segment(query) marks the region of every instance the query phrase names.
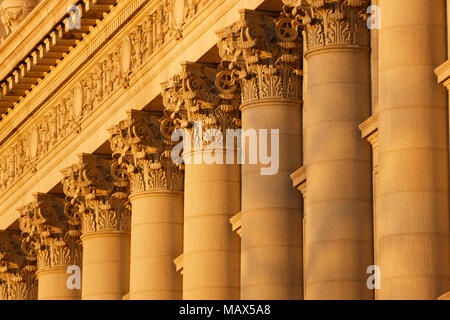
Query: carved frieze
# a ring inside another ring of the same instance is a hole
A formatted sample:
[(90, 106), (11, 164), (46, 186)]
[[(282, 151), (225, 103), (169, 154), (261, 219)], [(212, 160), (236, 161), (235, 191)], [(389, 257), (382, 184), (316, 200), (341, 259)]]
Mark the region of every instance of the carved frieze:
[(160, 121), (161, 115), (156, 115), (150, 112), (134, 110), (129, 110), (127, 119), (122, 121), (117, 125), (110, 129), (110, 142), (113, 153), (113, 168), (116, 168), (117, 172), (122, 172), (124, 175), (116, 174), (116, 184), (129, 183), (131, 195), (143, 191), (169, 191), (178, 192), (183, 191), (184, 182), (183, 173), (171, 160), (170, 155), (171, 144), (165, 141), (160, 131)]
[(119, 168), (115, 167), (109, 158), (95, 155), (81, 154), (79, 162), (67, 168), (63, 171), (64, 177), (62, 182), (66, 199), (65, 215), (69, 218), (70, 225), (76, 225), (80, 226), (83, 234), (100, 231), (111, 231), (130, 232), (131, 209), (128, 197), (128, 183), (124, 183), (123, 175)]
[[(81, 124), (93, 111), (116, 91), (128, 87), (131, 83), (133, 74), (144, 64), (148, 62), (155, 52), (169, 41), (182, 36), (182, 28), (202, 9), (212, 0), (162, 0), (154, 11), (150, 13), (125, 36), (119, 44), (108, 52), (97, 62), (70, 88), (59, 98), (34, 117), (32, 125), (28, 126), (26, 130), (20, 130), (7, 145), (0, 150), (0, 191), (6, 190), (26, 173), (36, 171), (37, 163), (46, 156), (59, 144), (70, 135), (81, 131)], [(175, 10), (182, 12), (181, 19), (177, 18), (179, 23), (175, 23)]]
[(21, 249), (21, 237), (19, 232), (5, 231), (0, 231), (0, 300), (33, 300), (37, 299), (37, 282), (35, 273), (37, 269), (34, 259), (29, 259)]
[(82, 251), (80, 239), (80, 231), (70, 226), (64, 214), (64, 198), (48, 194), (41, 194), (39, 193), (34, 195), (36, 200), (18, 209), (20, 213), (19, 221), (22, 234), (22, 249), (30, 259), (36, 258), (38, 270), (42, 270), (56, 267), (74, 265), (81, 265)]
[(301, 81), (302, 43), (298, 29), (291, 22), (292, 20), (284, 16), (276, 17), (254, 11), (245, 10), (241, 12), (241, 20), (218, 33), (220, 39), (218, 43), (219, 51), (223, 65), (233, 72), (234, 78), (239, 81), (242, 93), (242, 104), (269, 98), (301, 99)]
[(367, 26), (367, 9), (370, 4), (370, 0), (282, 0), (285, 5), (284, 12), (287, 18), (292, 18), (293, 25), (300, 26), (306, 31), (306, 42), (307, 50), (326, 47), (339, 46), (350, 46), (366, 48), (370, 48), (370, 31)]
[(0, 3), (0, 21), (4, 30), (5, 35), (7, 35), (14, 31), (17, 27), (32, 10), (37, 4), (40, 0), (2, 0)]

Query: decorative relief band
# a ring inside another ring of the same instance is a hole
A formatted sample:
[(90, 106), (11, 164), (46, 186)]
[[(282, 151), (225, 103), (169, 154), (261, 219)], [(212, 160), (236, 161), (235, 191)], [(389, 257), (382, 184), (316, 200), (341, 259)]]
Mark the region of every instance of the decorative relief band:
[[(0, 150), (0, 190), (4, 191), (12, 185), (26, 172), (35, 171), (38, 162), (70, 134), (81, 130), (81, 123), (90, 115), (92, 111), (115, 91), (130, 85), (131, 75), (142, 65), (147, 62), (158, 49), (169, 41), (181, 36), (183, 26), (191, 20), (210, 0), (197, 0), (191, 1), (187, 4), (178, 0), (163, 0), (160, 5), (139, 24), (123, 39), (122, 43), (107, 53), (101, 61), (92, 67), (90, 72), (86, 74), (62, 97), (55, 103), (45, 107), (45, 111), (38, 115), (30, 127), (13, 138), (13, 142)], [(95, 42), (95, 50), (99, 47), (101, 43)], [(146, 1), (140, 0), (135, 0), (141, 5)], [(108, 33), (112, 34), (117, 30), (111, 29)], [(85, 50), (91, 55), (94, 50)], [(134, 12), (128, 12), (128, 18)], [(66, 77), (71, 74), (64, 71)], [(88, 57), (83, 55), (85, 61)], [(63, 82), (62, 77), (58, 83)], [(120, 25), (115, 25), (116, 29)]]

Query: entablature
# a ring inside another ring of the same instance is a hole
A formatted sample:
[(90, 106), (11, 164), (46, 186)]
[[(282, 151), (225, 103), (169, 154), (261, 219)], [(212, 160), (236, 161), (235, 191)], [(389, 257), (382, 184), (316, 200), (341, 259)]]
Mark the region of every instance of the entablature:
[[(75, 46), (79, 44), (99, 21), (117, 4), (118, 0), (80, 0), (71, 5), (66, 6), (66, 13), (60, 18), (54, 17), (55, 21), (47, 23), (47, 26), (54, 24), (50, 29), (44, 28), (48, 32), (41, 38), (28, 40), (35, 45), (27, 52), (25, 47), (20, 43), (15, 42), (17, 50), (21, 52), (19, 60), (15, 64), (6, 66), (10, 68), (0, 82), (0, 115), (1, 119), (15, 116), (14, 108), (48, 75)], [(35, 13), (43, 8), (37, 7)], [(24, 21), (23, 24), (27, 23), (29, 21)]]
[[(30, 201), (29, 196), (32, 192), (48, 192), (61, 180), (60, 169), (69, 166), (79, 152), (93, 153), (109, 138), (107, 129), (121, 120), (128, 109), (142, 109), (161, 94), (160, 83), (168, 80), (179, 68), (180, 63), (187, 60), (196, 61), (217, 44), (216, 30), (224, 27), (239, 16), (239, 9), (246, 7), (256, 9), (264, 0), (229, 0), (218, 2), (211, 0), (198, 0), (194, 9), (184, 5), (184, 1), (172, 0), (157, 1), (134, 0), (130, 1), (119, 1), (117, 5), (57, 67), (14, 110), (17, 116), (21, 113), (25, 120), (15, 132), (6, 139), (0, 149), (0, 188), (2, 195), (0, 202), (0, 228), (5, 228), (17, 219), (16, 207)], [(37, 110), (30, 118), (28, 110)], [(5, 134), (0, 125), (0, 137)]]

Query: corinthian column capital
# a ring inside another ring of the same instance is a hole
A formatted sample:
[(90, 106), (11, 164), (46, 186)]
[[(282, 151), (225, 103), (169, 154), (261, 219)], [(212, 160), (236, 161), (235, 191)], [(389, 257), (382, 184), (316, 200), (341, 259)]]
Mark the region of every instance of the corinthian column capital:
[(165, 139), (170, 141), (172, 132), (176, 128), (186, 129), (192, 131), (195, 122), (201, 122), (203, 130), (214, 129), (220, 130), (224, 134), (227, 129), (232, 129), (240, 127), (239, 109), (240, 102), (238, 86), (233, 82), (233, 76), (231, 71), (212, 64), (195, 63), (187, 62), (182, 65), (182, 71), (176, 75), (168, 82), (163, 84), (163, 89), (162, 93), (164, 106), (165, 117), (161, 125), (161, 131)]
[(370, 31), (367, 25), (367, 9), (370, 4), (370, 0), (282, 0), (285, 5), (284, 12), (287, 17), (292, 17), (294, 24), (303, 26), (306, 32), (306, 45), (308, 50), (337, 46), (348, 46), (366, 48), (370, 48)]
[(113, 154), (113, 165), (122, 168), (122, 172), (125, 172), (128, 179), (131, 194), (147, 191), (183, 191), (184, 180), (182, 171), (170, 160), (170, 149), (173, 143), (168, 139), (164, 139), (160, 129), (161, 128), (160, 117), (154, 113), (145, 111), (129, 110), (127, 119), (120, 122), (120, 123), (109, 130), (111, 135), (110, 139), (111, 147)]
[(302, 43), (297, 24), (293, 19), (284, 15), (275, 16), (255, 11), (243, 10), (239, 21), (228, 27), (218, 32), (219, 39), (218, 46), (220, 55), (225, 66), (234, 71), (233, 75), (237, 76), (240, 80), (243, 104), (253, 101), (269, 98), (301, 99), (301, 84), (300, 80), (301, 70), (301, 61)]
[(128, 184), (126, 183), (124, 170), (121, 166), (113, 164), (109, 158), (102, 156), (86, 154), (81, 154), (79, 162), (62, 171), (64, 176), (62, 181), (64, 192), (66, 196), (65, 212), (69, 219), (69, 223), (75, 225), (81, 225), (82, 234), (99, 231), (111, 231), (130, 232), (130, 204), (128, 198)]
[(33, 300), (37, 299), (37, 295), (36, 266), (35, 259), (31, 259), (25, 255), (21, 248), (21, 237), (19, 232), (4, 231), (0, 231), (0, 300)]
[(81, 244), (79, 239), (80, 233), (78, 230), (70, 228), (68, 221), (64, 214), (64, 198), (48, 194), (36, 193), (34, 201), (18, 209), (20, 213), (19, 221), (22, 234), (22, 248), (27, 256), (31, 259), (36, 258), (38, 270), (42, 270), (57, 267), (81, 264)]

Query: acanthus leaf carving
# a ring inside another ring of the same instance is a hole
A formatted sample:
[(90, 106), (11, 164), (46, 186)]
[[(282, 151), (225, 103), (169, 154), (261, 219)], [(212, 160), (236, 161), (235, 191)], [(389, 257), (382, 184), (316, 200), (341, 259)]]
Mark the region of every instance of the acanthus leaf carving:
[(133, 110), (129, 110), (127, 119), (122, 121), (117, 125), (110, 129), (110, 142), (113, 153), (113, 159), (112, 170), (115, 184), (121, 187), (129, 184), (130, 192), (132, 194), (145, 191), (166, 191), (179, 192), (183, 191), (184, 182), (182, 170), (170, 160), (170, 152), (171, 144), (166, 142), (163, 135), (160, 130), (161, 114), (157, 114), (152, 112)]
[(0, 231), (0, 300), (33, 300), (37, 299), (36, 262), (32, 259), (30, 260), (21, 249), (21, 237), (19, 232), (11, 231)]
[(301, 36), (295, 23), (283, 15), (276, 17), (255, 11), (243, 10), (239, 21), (219, 32), (219, 53), (222, 59), (222, 65), (232, 71), (235, 81), (240, 83), (243, 104), (268, 98), (275, 98), (301, 100), (301, 94), (302, 56), (301, 52), (302, 48)]
[(74, 228), (71, 228), (64, 214), (64, 198), (56, 195), (38, 193), (34, 195), (34, 201), (18, 209), (20, 213), (19, 220), (22, 233), (22, 249), (29, 260), (36, 259), (38, 270), (42, 270), (60, 266), (77, 265), (81, 265), (81, 252), (80, 231)]
[(94, 155), (81, 154), (79, 162), (64, 170), (63, 171), (64, 177), (62, 182), (66, 199), (65, 213), (69, 218), (70, 224), (80, 226), (83, 234), (100, 231), (109, 231), (130, 232), (131, 209), (128, 197), (128, 184), (119, 184), (114, 182), (113, 175), (118, 173), (112, 171), (112, 161), (106, 157)]
[(370, 0), (283, 0), (284, 6), (283, 11), (286, 18), (291, 20), (293, 24), (305, 30), (307, 50), (318, 49), (325, 47), (336, 46), (347, 46), (358, 47), (368, 49), (370, 46), (370, 31), (367, 26), (367, 9), (370, 4)]

